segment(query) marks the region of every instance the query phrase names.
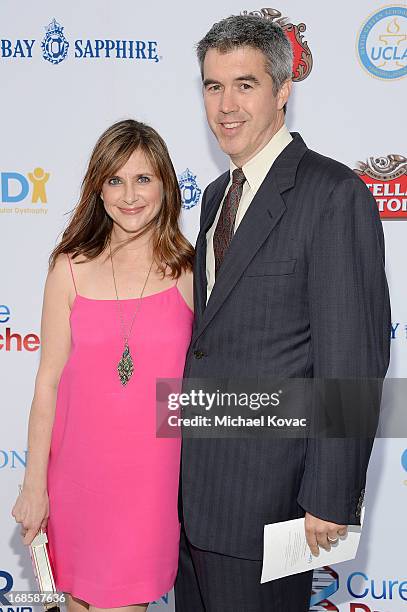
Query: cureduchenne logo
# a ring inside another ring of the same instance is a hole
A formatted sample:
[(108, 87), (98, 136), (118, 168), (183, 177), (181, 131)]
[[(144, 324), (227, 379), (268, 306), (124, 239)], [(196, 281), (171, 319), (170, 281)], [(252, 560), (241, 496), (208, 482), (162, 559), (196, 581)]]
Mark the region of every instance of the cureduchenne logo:
[(63, 26), (54, 18), (45, 27), (46, 32), (39, 45), (36, 39), (25, 38), (21, 39), (10, 39), (6, 38), (0, 39), (0, 59), (30, 59), (34, 57), (37, 47), (40, 47), (42, 58), (54, 65), (58, 65), (73, 54), (74, 59), (113, 59), (120, 60), (124, 59), (157, 62), (161, 60), (158, 50), (158, 44), (157, 40), (125, 39), (104, 39), (77, 38), (71, 44), (66, 35)]
[[(383, 608), (388, 601), (395, 602), (399, 602), (403, 609), (407, 600), (407, 580), (382, 579), (372, 578), (362, 571), (358, 571), (350, 574), (347, 580), (347, 589), (352, 599), (360, 600), (356, 603), (351, 603), (350, 608), (351, 612), (385, 612), (386, 608)], [(379, 610), (376, 605), (380, 605)], [(362, 600), (367, 603), (361, 603)], [(373, 603), (379, 601), (379, 604)]]
[[(381, 606), (388, 601), (399, 601), (403, 606), (407, 599), (407, 580), (376, 579), (372, 578), (362, 571), (351, 572), (347, 579), (346, 586), (349, 596), (353, 601), (341, 604), (349, 607), (345, 608), (351, 612), (386, 612)], [(339, 609), (331, 599), (339, 589), (339, 574), (328, 565), (314, 570), (312, 593), (309, 610), (311, 612), (339, 612)], [(376, 607), (379, 600), (380, 608)]]
[[(9, 323), (12, 316), (10, 307), (0, 303), (0, 351), (11, 352), (20, 352), (24, 351), (31, 352), (37, 352), (40, 346), (40, 339), (38, 335), (32, 332), (25, 334), (13, 331)], [(8, 324), (4, 329), (3, 324)]]
[(336, 571), (329, 566), (325, 566), (314, 570), (313, 575), (312, 596), (311, 594), (309, 612), (321, 612), (325, 611), (334, 612), (339, 612), (337, 607), (329, 598), (339, 590), (339, 577)]

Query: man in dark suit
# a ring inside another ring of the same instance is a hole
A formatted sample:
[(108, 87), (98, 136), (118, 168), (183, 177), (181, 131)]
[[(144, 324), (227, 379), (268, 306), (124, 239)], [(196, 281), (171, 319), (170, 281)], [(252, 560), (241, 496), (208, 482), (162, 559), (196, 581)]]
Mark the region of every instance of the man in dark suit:
[[(286, 104), (291, 90), (292, 50), (280, 26), (256, 16), (234, 16), (215, 24), (198, 45), (208, 123), (223, 150), (230, 158), (230, 169), (208, 186), (203, 196), (200, 229), (196, 246), (194, 299), (196, 318), (185, 369), (185, 378), (236, 378), (242, 377), (333, 378), (384, 377), (389, 363), (390, 306), (384, 268), (383, 233), (375, 200), (360, 179), (348, 167), (308, 149), (298, 132), (290, 134), (284, 124)], [(315, 438), (303, 439), (183, 439), (180, 503), (182, 523), (179, 571), (175, 588), (176, 612), (306, 612), (311, 592), (312, 571), (260, 584), (264, 524), (305, 517), (306, 536), (312, 552), (317, 555), (319, 546), (327, 548), (352, 524), (359, 524), (372, 440), (367, 438)]]

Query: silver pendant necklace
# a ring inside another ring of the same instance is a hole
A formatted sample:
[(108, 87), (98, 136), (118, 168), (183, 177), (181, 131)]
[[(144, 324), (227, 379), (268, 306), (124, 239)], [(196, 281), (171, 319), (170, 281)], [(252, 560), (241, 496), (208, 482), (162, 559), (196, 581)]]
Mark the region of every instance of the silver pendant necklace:
[(128, 334), (126, 331), (123, 315), (120, 302), (118, 295), (116, 280), (114, 270), (112, 253), (110, 240), (109, 242), (109, 246), (113, 277), (120, 321), (124, 340), (124, 349), (120, 361), (118, 362), (117, 369), (121, 384), (124, 386), (129, 382), (134, 370), (134, 365), (129, 346), (129, 340), (134, 322), (141, 305), (143, 295), (152, 267), (154, 259), (152, 261), (145, 281), (141, 292), (138, 304), (132, 319)]

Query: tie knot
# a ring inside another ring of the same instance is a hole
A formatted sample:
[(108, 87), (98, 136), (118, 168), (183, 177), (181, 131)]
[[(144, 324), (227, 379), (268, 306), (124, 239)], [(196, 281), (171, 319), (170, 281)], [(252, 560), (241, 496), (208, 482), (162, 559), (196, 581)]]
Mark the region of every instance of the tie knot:
[(245, 183), (246, 178), (241, 168), (237, 168), (233, 171), (232, 176), (232, 184), (243, 185), (244, 181)]

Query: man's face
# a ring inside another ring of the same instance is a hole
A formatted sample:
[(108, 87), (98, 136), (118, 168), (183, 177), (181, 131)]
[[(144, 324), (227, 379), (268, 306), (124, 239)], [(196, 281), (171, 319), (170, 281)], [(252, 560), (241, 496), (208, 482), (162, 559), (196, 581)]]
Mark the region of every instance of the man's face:
[(208, 122), (222, 149), (239, 168), (263, 148), (284, 123), (284, 113), (283, 109), (291, 90), (291, 80), (284, 83), (277, 95), (273, 94), (273, 80), (266, 71), (265, 57), (259, 50), (246, 46), (222, 53), (215, 49), (209, 49), (205, 57), (203, 69), (204, 101)]

